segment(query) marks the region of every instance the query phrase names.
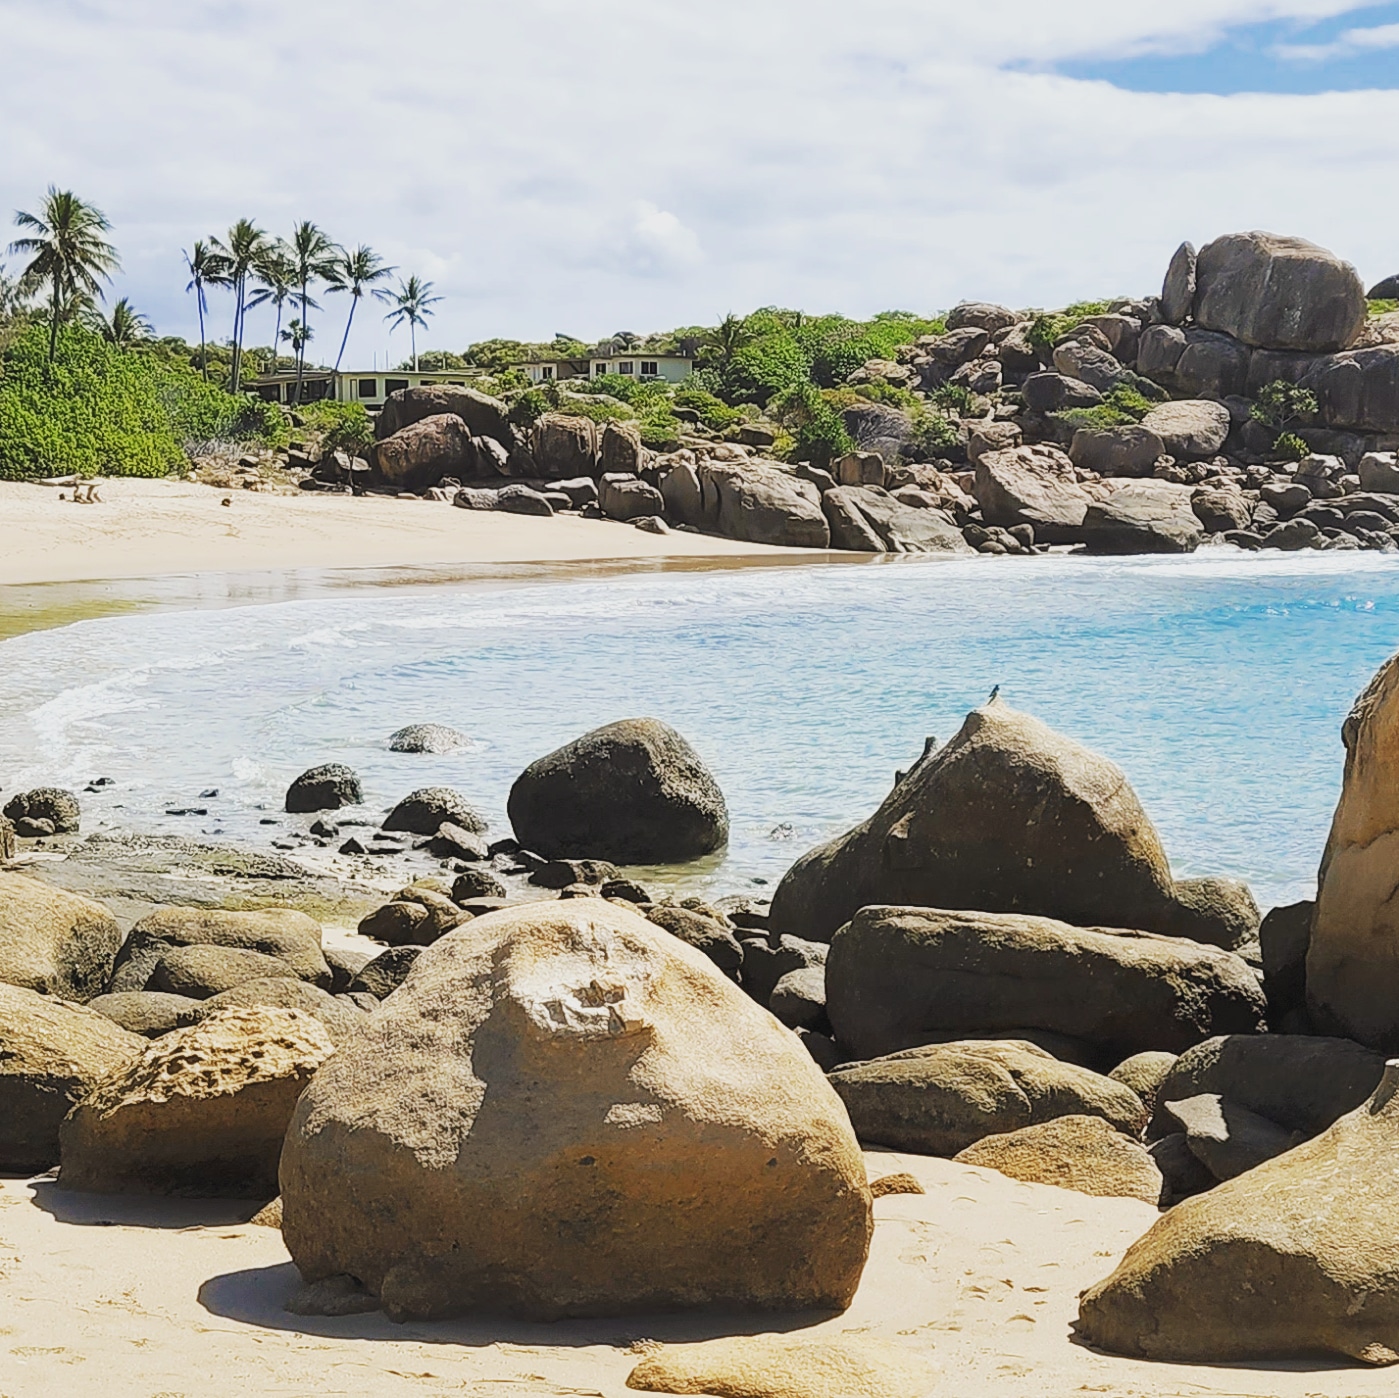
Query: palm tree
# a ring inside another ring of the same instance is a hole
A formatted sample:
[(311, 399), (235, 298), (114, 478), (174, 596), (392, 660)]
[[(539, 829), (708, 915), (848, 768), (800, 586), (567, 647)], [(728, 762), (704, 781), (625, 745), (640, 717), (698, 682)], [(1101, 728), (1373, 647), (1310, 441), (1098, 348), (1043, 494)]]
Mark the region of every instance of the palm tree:
[(284, 304), (291, 298), (295, 269), (290, 252), (285, 243), (279, 240), (269, 244), (253, 269), (252, 274), (259, 286), (246, 301), (246, 309), (253, 309), (265, 304), (273, 304), (276, 309), (276, 321), (273, 340), (273, 372), (277, 370), (277, 346), (282, 342), (281, 323)]
[(342, 251), (336, 260), (334, 269), (327, 277), (329, 292), (349, 292), (351, 300), (345, 330), (334, 368), (338, 372), (345, 350), (358, 301), (373, 284), (392, 274), (396, 269), (382, 263), (382, 259), (368, 246), (361, 245), (350, 251)]
[(232, 286), (235, 296), (233, 336), (233, 362), (230, 389), (235, 394), (240, 390), (241, 364), (247, 280), (271, 243), (268, 234), (248, 219), (240, 219), (229, 229), (226, 242), (213, 238), (213, 245), (226, 259), (229, 273), (227, 284)]
[(296, 380), (294, 402), (300, 404), (305, 365), (305, 345), (310, 338), (308, 312), (313, 305), (309, 293), (310, 282), (327, 278), (333, 273), (341, 251), (318, 226), (309, 221), (302, 221), (295, 229), (289, 246), (294, 270), (293, 284), (298, 288), (297, 298), (301, 308), (302, 335), (297, 349)]
[(137, 343), (152, 338), (153, 330), (150, 321), (132, 306), (128, 298), (122, 297), (113, 305), (110, 315), (105, 316), (95, 308), (90, 309), (85, 317), (90, 328), (110, 344), (123, 351)]
[(208, 380), (205, 322), (207, 303), (206, 288), (212, 286), (225, 286), (231, 284), (231, 265), (226, 255), (212, 248), (202, 240), (196, 240), (191, 250), (183, 253), (191, 279), (185, 291), (195, 293), (199, 319), (200, 337), (200, 361), (203, 378)]
[(293, 318), (285, 330), (280, 331), (280, 339), (290, 343), (296, 356), (300, 358), (306, 345), (313, 337), (313, 331), (299, 319)]
[(711, 341), (718, 352), (721, 365), (727, 365), (738, 351), (751, 341), (752, 336), (746, 325), (745, 318), (730, 312), (720, 323), (712, 333)]
[(78, 312), (82, 303), (101, 296), (101, 281), (108, 281), (120, 264), (114, 247), (103, 236), (111, 226), (101, 211), (71, 192), (49, 187), (39, 215), (17, 210), (14, 224), (30, 233), (10, 243), (9, 252), (32, 258), (21, 275), (31, 286), (49, 286), (50, 335), (49, 362), (55, 358), (59, 322)]
[(430, 308), (441, 301), (443, 297), (430, 295), (434, 284), (429, 281), (420, 281), (416, 275), (410, 275), (406, 282), (400, 279), (397, 292), (376, 291), (375, 296), (393, 308), (383, 318), (390, 323), (390, 331), (405, 322), (410, 326), (413, 369), (417, 372), (416, 329), (420, 326), (426, 328), (428, 318), (435, 313)]

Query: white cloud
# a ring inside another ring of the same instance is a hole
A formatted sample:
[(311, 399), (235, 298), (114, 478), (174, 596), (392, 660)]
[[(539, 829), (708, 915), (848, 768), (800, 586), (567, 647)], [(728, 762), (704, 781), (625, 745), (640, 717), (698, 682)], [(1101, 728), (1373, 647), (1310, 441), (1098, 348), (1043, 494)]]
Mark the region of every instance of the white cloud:
[[(1283, 18), (1315, 20), (1357, 8), (1342, 0), (1086, 0), (1051, 6), (1040, 0), (887, 0), (875, 7), (830, 0), (655, 0), (627, 7), (579, 6), (575, 0), (297, 0), (0, 0), (8, 79), (0, 88), (0, 209), (31, 206), (49, 182), (76, 188), (110, 214), (126, 265), (121, 287), (164, 328), (193, 331), (179, 249), (247, 214), (278, 230), (311, 216), (344, 242), (368, 242), (403, 270), (430, 277), (445, 298), (425, 342), (456, 347), (490, 335), (596, 334), (704, 321), (766, 303), (866, 313), (893, 306), (932, 310), (971, 295), (1031, 304), (1154, 288), (1177, 241), (1255, 225), (1303, 234), (1338, 249), (1375, 278), (1399, 269), (1392, 233), (1398, 213), (1399, 92), (1223, 97), (1131, 93), (1045, 71), (1065, 59), (1180, 51), (1214, 42), (1227, 26)], [(385, 353), (387, 333), (374, 311), (357, 318), (350, 358)], [(339, 339), (326, 320), (317, 343)]]
[(1365, 28), (1354, 28), (1344, 31), (1334, 40), (1328, 43), (1311, 45), (1283, 44), (1275, 46), (1272, 51), (1274, 55), (1285, 60), (1301, 62), (1321, 63), (1399, 47), (1399, 23)]

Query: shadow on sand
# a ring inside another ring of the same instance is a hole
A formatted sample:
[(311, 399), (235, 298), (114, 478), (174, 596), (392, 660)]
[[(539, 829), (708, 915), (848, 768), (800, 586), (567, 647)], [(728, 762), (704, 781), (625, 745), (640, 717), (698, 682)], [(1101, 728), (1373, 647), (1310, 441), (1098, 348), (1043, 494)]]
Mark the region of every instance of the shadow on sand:
[(814, 1326), (832, 1317), (830, 1312), (747, 1314), (718, 1312), (637, 1315), (625, 1317), (541, 1322), (480, 1315), (447, 1320), (394, 1323), (380, 1311), (340, 1317), (301, 1316), (286, 1312), (286, 1302), (303, 1283), (293, 1263), (229, 1272), (211, 1278), (200, 1287), (197, 1300), (211, 1314), (268, 1329), (339, 1338), (450, 1344), (471, 1348), (503, 1342), (527, 1346), (582, 1347), (601, 1345), (621, 1348), (643, 1339), (680, 1343), (737, 1335), (795, 1331)]
[(60, 1222), (82, 1226), (120, 1226), (176, 1230), (188, 1228), (245, 1224), (264, 1206), (266, 1201), (234, 1199), (173, 1198), (169, 1196), (106, 1195), (62, 1189), (52, 1178), (40, 1178), (31, 1183), (33, 1204)]

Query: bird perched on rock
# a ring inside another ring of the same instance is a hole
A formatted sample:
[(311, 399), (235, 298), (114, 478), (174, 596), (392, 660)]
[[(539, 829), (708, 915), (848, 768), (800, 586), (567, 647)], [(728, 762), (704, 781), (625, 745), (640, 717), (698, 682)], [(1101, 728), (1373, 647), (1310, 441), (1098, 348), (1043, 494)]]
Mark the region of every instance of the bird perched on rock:
[(1000, 692), (1000, 686), (998, 682), (993, 687), (988, 698), (987, 703), (990, 703), (996, 701)]

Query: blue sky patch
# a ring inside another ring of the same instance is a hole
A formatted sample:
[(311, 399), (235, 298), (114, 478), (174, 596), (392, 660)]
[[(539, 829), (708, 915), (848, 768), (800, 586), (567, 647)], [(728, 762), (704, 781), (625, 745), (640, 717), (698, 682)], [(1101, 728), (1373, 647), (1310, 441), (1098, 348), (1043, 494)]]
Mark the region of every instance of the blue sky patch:
[(1071, 62), (1058, 65), (1055, 70), (1069, 77), (1105, 81), (1131, 91), (1231, 94), (1249, 92), (1304, 94), (1334, 91), (1399, 88), (1399, 3), (1358, 6), (1342, 15), (1318, 22), (1291, 20), (1237, 26), (1207, 50), (1192, 52), (1159, 52), (1131, 58)]

